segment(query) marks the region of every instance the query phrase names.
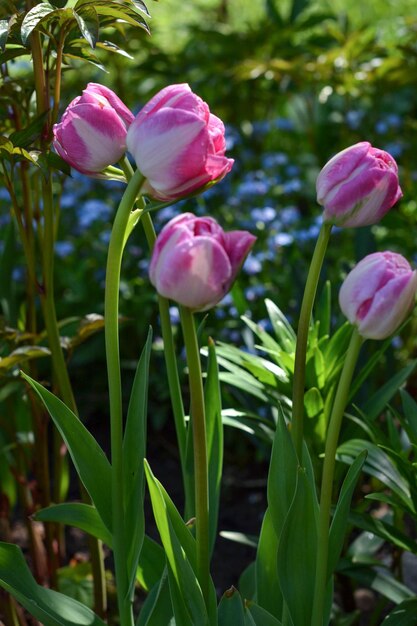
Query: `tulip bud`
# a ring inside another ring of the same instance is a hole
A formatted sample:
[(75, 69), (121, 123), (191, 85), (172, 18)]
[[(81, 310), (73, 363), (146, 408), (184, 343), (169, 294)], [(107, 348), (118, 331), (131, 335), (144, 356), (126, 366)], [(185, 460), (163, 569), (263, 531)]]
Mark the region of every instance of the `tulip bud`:
[(152, 255), (149, 272), (151, 281), (161, 295), (171, 299), (195, 311), (202, 311), (212, 307), (221, 300), (231, 287), (244, 260), (257, 238), (245, 231), (224, 232), (217, 222), (210, 217), (198, 218), (189, 212), (176, 217), (166, 224), (157, 238)]
[(417, 288), (417, 271), (413, 271), (406, 259), (399, 254), (387, 251), (370, 254), (360, 261), (348, 275), (342, 285), (339, 295), (339, 303), (344, 314), (351, 323), (357, 326), (359, 334), (365, 338), (376, 339), (384, 339), (393, 334), (405, 319), (414, 305)]
[(151, 99), (138, 114), (129, 129), (127, 140), (128, 149), (135, 159), (138, 168), (147, 180), (144, 189), (154, 198), (164, 201), (169, 201), (191, 193), (212, 181), (222, 179), (231, 169), (234, 160), (224, 157), (226, 147), (223, 122), (210, 112), (208, 105), (199, 97), (193, 93), (187, 84), (178, 84), (165, 87)]
[(77, 97), (69, 104), (62, 117), (60, 123), (54, 125), (53, 130), (54, 136), (53, 145), (58, 154), (74, 168), (85, 174), (94, 175), (100, 172), (120, 159), (126, 151), (126, 139), (127, 129), (135, 117), (114, 92), (104, 86), (93, 83), (89, 83), (81, 96)]
[(324, 167), (319, 174), (316, 185), (318, 203), (324, 207), (323, 217), (324, 221), (347, 227), (365, 226), (377, 223), (385, 214), (403, 195), (399, 185), (397, 164), (391, 155), (385, 151), (372, 147), (369, 142), (360, 142), (336, 154)]

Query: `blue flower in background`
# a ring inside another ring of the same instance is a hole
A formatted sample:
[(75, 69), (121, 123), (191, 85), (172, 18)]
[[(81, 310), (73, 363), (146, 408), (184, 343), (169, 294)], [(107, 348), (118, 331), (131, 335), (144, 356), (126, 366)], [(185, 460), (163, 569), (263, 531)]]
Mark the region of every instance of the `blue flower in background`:
[(260, 221), (258, 222), (268, 223), (272, 221), (276, 218), (277, 212), (273, 207), (268, 206), (261, 208), (255, 208), (251, 210), (251, 216), (254, 221)]
[(64, 258), (72, 254), (74, 250), (74, 244), (70, 241), (57, 241), (55, 244), (55, 251), (57, 256), (61, 258)]
[(110, 218), (111, 208), (106, 203), (101, 200), (95, 199), (89, 199), (79, 206), (78, 211), (78, 216), (79, 226), (83, 229), (90, 227), (92, 223), (97, 220), (106, 221)]
[(254, 275), (260, 273), (262, 269), (262, 264), (258, 257), (253, 254), (250, 254), (248, 258), (246, 260), (243, 266), (243, 270), (249, 275)]

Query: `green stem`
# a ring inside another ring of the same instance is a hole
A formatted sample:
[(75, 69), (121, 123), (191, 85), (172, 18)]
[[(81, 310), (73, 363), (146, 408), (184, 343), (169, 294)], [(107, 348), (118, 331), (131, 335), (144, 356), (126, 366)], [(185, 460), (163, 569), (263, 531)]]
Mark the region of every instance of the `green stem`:
[(311, 316), (320, 273), (332, 227), (330, 224), (324, 223), (321, 228), (314, 252), (309, 270), (302, 302), (297, 333), (293, 384), (292, 405), (292, 435), (295, 448), (299, 459), (302, 457), (302, 453), (304, 422), (304, 397), (306, 361), (308, 337)]
[(312, 626), (323, 626), (323, 617), (326, 589), (329, 576), (328, 568), (329, 526), (334, 474), (338, 441), (342, 420), (348, 400), (351, 382), (363, 339), (354, 328), (339, 382), (330, 418), (326, 440), (322, 479), (319, 519), (316, 573)]
[(181, 306), (181, 316), (188, 368), (191, 405), (190, 410), (190, 415), (192, 422), (195, 483), (195, 505), (197, 560), (197, 577), (207, 606), (208, 608), (210, 570), (209, 541), (209, 510), (208, 487), (208, 469), (204, 397), (199, 347), (192, 310)]
[[(164, 354), (169, 388), (178, 444), (184, 487), (187, 493), (186, 461), (186, 431), (185, 414), (183, 404), (175, 350), (175, 345), (172, 330), (169, 311), (169, 300), (158, 294), (158, 303), (162, 335), (164, 346)], [(151, 216), (148, 211), (144, 211), (141, 220), (149, 248), (151, 253), (155, 242), (156, 236)], [(131, 179), (133, 171), (127, 159), (123, 159), (120, 163), (127, 179)]]
[(115, 218), (109, 245), (106, 274), (105, 301), (105, 336), (110, 405), (111, 437), (113, 530), (113, 543), (120, 622), (121, 626), (133, 626), (133, 617), (132, 606), (128, 591), (129, 587), (127, 564), (127, 548), (125, 540), (124, 508), (123, 495), (123, 458), (122, 454), (123, 436), (123, 418), (118, 323), (120, 274), (123, 252), (130, 215), (144, 180), (142, 175), (137, 171), (131, 179), (124, 193)]

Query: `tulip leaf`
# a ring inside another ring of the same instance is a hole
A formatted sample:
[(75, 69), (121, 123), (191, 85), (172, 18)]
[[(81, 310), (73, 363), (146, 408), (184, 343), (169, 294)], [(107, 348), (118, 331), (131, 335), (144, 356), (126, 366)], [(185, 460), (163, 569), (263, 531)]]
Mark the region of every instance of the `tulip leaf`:
[(415, 593), (405, 585), (397, 580), (387, 571), (383, 571), (379, 566), (377, 569), (359, 564), (352, 563), (346, 560), (345, 562), (341, 562), (337, 571), (352, 578), (362, 586), (369, 587), (397, 605), (404, 601), (415, 597)]
[[(212, 622), (209, 618), (200, 586), (195, 573), (196, 569), (196, 546), (194, 538), (159, 481), (154, 476), (147, 462), (145, 460), (145, 471), (155, 519), (167, 559), (169, 584), (173, 609), (176, 622), (182, 626), (208, 626)], [(214, 587), (211, 581), (210, 590), (210, 616), (216, 612), (216, 599)]]
[(102, 520), (94, 506), (82, 503), (62, 503), (47, 507), (36, 512), (33, 517), (36, 521), (49, 522), (55, 522), (75, 527), (101, 540), (110, 547), (112, 547), (112, 537)]
[(232, 587), (222, 595), (218, 608), (218, 626), (241, 626), (245, 626), (245, 617), (244, 608), (241, 596), (236, 588)]
[(294, 497), (296, 487), (298, 462), (294, 446), (283, 416), (279, 413), (277, 423), (275, 436), (272, 449), (267, 488), (268, 505), (276, 536), (280, 538), (282, 530)]
[(417, 553), (417, 542), (413, 539), (409, 537), (404, 533), (393, 525), (381, 519), (376, 518), (368, 514), (363, 513), (359, 514), (354, 512), (349, 512), (349, 523), (354, 524), (357, 528), (377, 536), (396, 546), (401, 550), (413, 553)]
[(167, 568), (166, 567), (158, 583), (150, 591), (142, 607), (135, 626), (174, 626), (172, 605), (170, 593)]
[(20, 549), (14, 545), (0, 542), (0, 585), (14, 597), (28, 612), (45, 626), (105, 626), (104, 622), (95, 615), (89, 608), (77, 601), (53, 590), (45, 588), (37, 584), (31, 573)]
[[(258, 546), (256, 560), (256, 600), (259, 605), (275, 616), (281, 616), (283, 607), (283, 599), (280, 589), (277, 566), (277, 558), (279, 542), (273, 524), (271, 516), (270, 509), (266, 509), (261, 529)], [(277, 493), (275, 497), (279, 498), (281, 494)]]
[(405, 417), (410, 430), (411, 430), (410, 437), (413, 441), (414, 438), (414, 443), (417, 443), (417, 403), (407, 391), (401, 388), (400, 393), (402, 402), (402, 406)]
[(5, 49), (7, 40), (9, 32), (9, 21), (7, 20), (0, 20), (0, 48), (3, 52)]
[(158, 543), (146, 535), (145, 534), (141, 551), (136, 575), (136, 579), (144, 590), (149, 592), (160, 580), (164, 571), (166, 563), (164, 550)]
[(305, 470), (299, 466), (297, 473), (296, 488), (294, 497), (284, 523), (280, 536), (278, 552), (278, 572), (281, 590), (292, 621), (299, 626), (310, 626), (314, 595), (314, 585), (316, 565), (317, 537), (316, 503), (309, 479)]
[(130, 398), (123, 442), (123, 461), (125, 516), (125, 532), (128, 538), (129, 551), (127, 556), (130, 585), (134, 585), (138, 560), (145, 532), (144, 507), (145, 482), (144, 475), (144, 463), (146, 443), (146, 426), (148, 391), (148, 375), (152, 341), (152, 329), (149, 328), (147, 340), (138, 363)]
[(209, 339), (208, 354), (207, 377), (204, 391), (206, 418), (206, 430), (208, 465), (209, 499), (210, 554), (212, 553), (216, 539), (217, 531), (219, 504), (222, 475), (223, 455), (223, 430), (221, 400), (221, 396), (215, 346), (213, 341)]
[(281, 346), (285, 352), (291, 354), (295, 352), (296, 339), (296, 335), (291, 325), (283, 313), (274, 302), (266, 298), (265, 303), (276, 337), (279, 341)]
[(329, 537), (329, 541), (328, 576), (331, 576), (338, 562), (344, 542), (346, 529), (348, 522), (348, 518), (352, 497), (364, 463), (368, 452), (365, 449), (355, 460), (349, 469), (343, 483), (331, 525)]
[(21, 130), (15, 132), (11, 134), (9, 138), (12, 142), (14, 146), (18, 147), (25, 148), (29, 147), (35, 141), (39, 138), (43, 129), (48, 116), (48, 110), (38, 116), (25, 128)]
[(23, 377), (39, 395), (65, 442), (67, 446), (79, 476), (91, 498), (100, 516), (107, 528), (111, 531), (112, 521), (111, 496), (109, 488), (111, 484), (111, 467), (107, 458), (98, 443), (77, 417), (63, 402), (26, 374), (22, 373)]
[(281, 622), (275, 617), (269, 613), (263, 608), (252, 602), (246, 602), (246, 612), (250, 614), (253, 619), (255, 626), (282, 626)]

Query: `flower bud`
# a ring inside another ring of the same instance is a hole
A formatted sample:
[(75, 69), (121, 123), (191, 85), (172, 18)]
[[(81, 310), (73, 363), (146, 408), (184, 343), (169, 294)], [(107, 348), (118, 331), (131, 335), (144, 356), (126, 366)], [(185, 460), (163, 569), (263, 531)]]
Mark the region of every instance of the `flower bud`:
[(99, 84), (89, 83), (81, 96), (77, 97), (69, 104), (62, 117), (60, 123), (54, 125), (53, 131), (54, 135), (53, 145), (58, 154), (74, 168), (85, 174), (92, 175), (99, 173), (107, 167), (118, 161), (126, 151), (126, 139), (127, 129), (134, 119), (133, 115), (115, 93), (106, 87)]
[(215, 220), (209, 217), (198, 218), (189, 212), (176, 217), (166, 224), (157, 238), (152, 255), (149, 272), (151, 282), (156, 288), (159, 294), (193, 310), (198, 311), (209, 309), (221, 300), (231, 287), (244, 260), (257, 238), (245, 231), (224, 232)]
[(324, 167), (319, 174), (316, 185), (318, 203), (324, 207), (323, 217), (324, 221), (347, 227), (365, 226), (377, 223), (385, 214), (403, 195), (399, 185), (397, 164), (390, 154), (382, 150), (372, 147), (369, 142), (360, 142), (336, 154)]
[(360, 261), (348, 275), (343, 283), (339, 293), (339, 303), (344, 314), (351, 323), (357, 326), (359, 334), (365, 338), (374, 339), (385, 339), (395, 332), (410, 312), (414, 304), (417, 288), (417, 272), (413, 271), (406, 259), (399, 254), (387, 251), (370, 254)]
[(164, 88), (151, 99), (138, 114), (129, 129), (127, 140), (128, 149), (135, 159), (138, 168), (147, 180), (145, 190), (154, 198), (164, 201), (169, 201), (191, 193), (211, 182), (223, 178), (231, 169), (234, 161), (225, 157), (225, 129), (222, 121), (210, 112), (208, 105), (199, 97), (193, 93), (187, 84), (176, 84)]

